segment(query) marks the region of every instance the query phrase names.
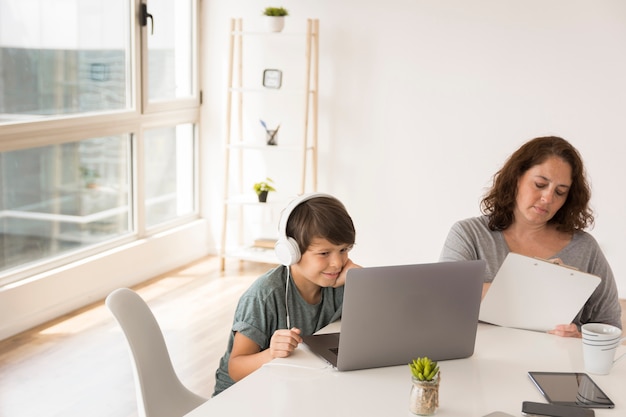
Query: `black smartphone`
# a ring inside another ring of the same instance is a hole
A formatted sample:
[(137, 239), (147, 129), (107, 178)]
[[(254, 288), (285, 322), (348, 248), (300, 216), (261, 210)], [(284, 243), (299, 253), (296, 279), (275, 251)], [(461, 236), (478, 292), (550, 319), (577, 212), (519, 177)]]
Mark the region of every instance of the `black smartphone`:
[(547, 403), (541, 403), (526, 401), (522, 405), (522, 413), (525, 415), (560, 417), (594, 417), (595, 413), (593, 409), (573, 406), (549, 404)]
[(576, 372), (538, 372), (532, 371), (527, 374), (545, 398), (550, 404), (591, 408), (614, 408), (614, 403), (587, 374)]

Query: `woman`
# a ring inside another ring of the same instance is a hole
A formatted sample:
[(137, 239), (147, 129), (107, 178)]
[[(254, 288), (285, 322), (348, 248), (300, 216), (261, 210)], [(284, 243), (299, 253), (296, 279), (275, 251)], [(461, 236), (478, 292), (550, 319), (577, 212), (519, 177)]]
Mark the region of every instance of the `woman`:
[(577, 150), (567, 141), (558, 137), (540, 137), (529, 141), (511, 155), (503, 167), (495, 174), (492, 187), (481, 201), (482, 216), (459, 221), (450, 230), (440, 257), (440, 261), (486, 259), (487, 266), (483, 297), (502, 263), (509, 252), (552, 260), (600, 277), (602, 281), (571, 323), (558, 325), (548, 333), (569, 337), (580, 337), (580, 325), (589, 322), (607, 323), (621, 328), (621, 309), (613, 273), (596, 240), (583, 229), (593, 225), (594, 217), (589, 206), (590, 192), (582, 160)]

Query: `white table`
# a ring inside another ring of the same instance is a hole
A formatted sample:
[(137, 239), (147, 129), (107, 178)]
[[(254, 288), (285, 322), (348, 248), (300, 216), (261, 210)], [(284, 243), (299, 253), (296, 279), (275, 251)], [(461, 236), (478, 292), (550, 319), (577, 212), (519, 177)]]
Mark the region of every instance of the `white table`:
[[(413, 416), (408, 409), (409, 394), (411, 383), (408, 365), (347, 372), (338, 372), (301, 345), (291, 357), (274, 360), (190, 413), (186, 417), (261, 416), (275, 417), (284, 416), (314, 417), (325, 416)], [(505, 328), (479, 323), (474, 355), (466, 359), (440, 362), (441, 376), (438, 417), (483, 416), (494, 411), (501, 411), (520, 417), (522, 401), (546, 402), (527, 375), (527, 371), (584, 372), (581, 339), (564, 338), (543, 333)], [(614, 409), (595, 409), (596, 416), (626, 416), (626, 359), (616, 363), (609, 376), (589, 375), (617, 405)], [(618, 354), (623, 352), (626, 347), (621, 345)]]

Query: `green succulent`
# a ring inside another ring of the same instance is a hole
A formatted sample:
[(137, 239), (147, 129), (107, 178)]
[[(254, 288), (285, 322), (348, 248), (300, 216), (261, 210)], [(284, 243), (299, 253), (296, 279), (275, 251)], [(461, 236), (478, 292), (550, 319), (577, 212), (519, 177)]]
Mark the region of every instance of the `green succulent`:
[(285, 8), (281, 7), (266, 7), (262, 13), (266, 16), (288, 16), (288, 12)]
[(266, 192), (276, 191), (276, 189), (269, 183), (273, 183), (273, 181), (271, 178), (267, 177), (265, 181), (258, 182), (253, 185), (253, 188), (257, 195), (261, 193), (261, 192), (268, 191)]
[(413, 359), (413, 361), (409, 364), (413, 377), (421, 381), (431, 381), (435, 379), (439, 371), (439, 367), (436, 361), (432, 361), (429, 357), (418, 357), (417, 359)]

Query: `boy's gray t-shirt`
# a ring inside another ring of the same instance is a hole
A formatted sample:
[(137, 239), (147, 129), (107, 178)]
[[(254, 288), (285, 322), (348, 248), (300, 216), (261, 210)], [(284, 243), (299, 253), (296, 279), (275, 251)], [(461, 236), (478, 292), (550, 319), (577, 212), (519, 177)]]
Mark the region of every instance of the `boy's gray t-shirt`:
[[(214, 396), (234, 384), (228, 373), (228, 363), (232, 349), (235, 332), (239, 332), (252, 340), (260, 346), (261, 351), (268, 348), (272, 335), (277, 329), (287, 329), (286, 288), (286, 283), (289, 275), (287, 266), (279, 266), (258, 278), (240, 298), (236, 310), (226, 352), (220, 361), (219, 367), (216, 372), (216, 382)], [(300, 295), (290, 277), (287, 299), (289, 311), (290, 325), (300, 329), (302, 335), (309, 335), (314, 333), (329, 324), (341, 318), (341, 311), (344, 288), (322, 288), (322, 297), (320, 303), (313, 305), (307, 303)]]
[[(574, 232), (572, 239), (568, 245), (559, 252), (554, 254), (551, 258), (560, 258), (564, 264), (574, 267), (580, 270), (601, 277), (601, 282), (573, 321), (577, 326), (589, 322), (599, 322), (611, 324), (621, 328), (621, 311), (615, 279), (609, 264), (595, 239), (590, 234), (583, 231)], [(448, 235), (440, 256), (440, 261), (452, 261), (482, 259), (487, 262), (485, 282), (491, 282), (510, 251), (501, 231), (491, 231), (488, 226), (488, 216), (484, 215), (459, 221), (453, 225)]]

